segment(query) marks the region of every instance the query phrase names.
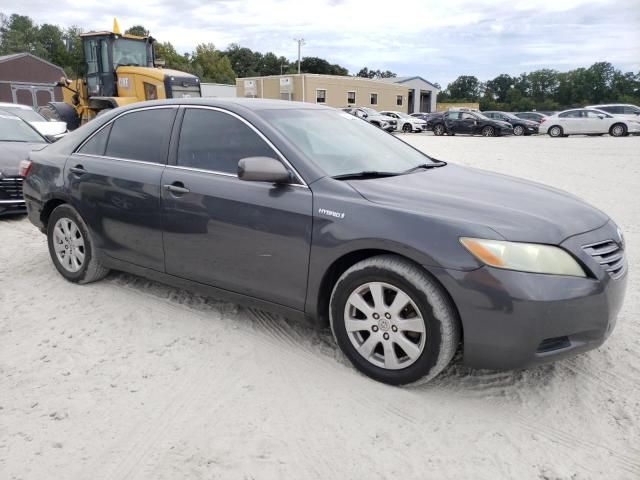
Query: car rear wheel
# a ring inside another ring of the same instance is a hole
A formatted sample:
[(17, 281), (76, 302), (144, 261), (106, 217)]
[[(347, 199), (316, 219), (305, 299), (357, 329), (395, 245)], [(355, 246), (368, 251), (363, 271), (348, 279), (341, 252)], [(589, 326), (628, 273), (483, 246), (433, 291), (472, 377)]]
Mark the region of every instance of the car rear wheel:
[(436, 124), (433, 128), (434, 135), (439, 136), (443, 136), (446, 131), (446, 130), (443, 124)]
[(402, 128), (403, 132), (408, 133), (412, 132), (413, 129), (410, 123), (405, 123)]
[(332, 332), (340, 348), (358, 370), (375, 380), (395, 385), (429, 381), (439, 374), (450, 362), (457, 348), (460, 336), (458, 319), (453, 306), (442, 288), (421, 268), (400, 257), (392, 255), (381, 255), (361, 261), (347, 270), (336, 283), (330, 301), (330, 315)]
[(495, 129), (491, 126), (485, 126), (482, 130), (481, 132), (483, 136), (487, 137), (491, 137), (495, 136)]
[(624, 124), (618, 123), (613, 125), (612, 126), (609, 132), (611, 136), (618, 137), (624, 136), (626, 133), (626, 127)]
[(563, 130), (560, 126), (553, 126), (548, 129), (548, 132), (549, 136), (554, 137), (560, 137), (564, 135)]
[(94, 253), (92, 237), (85, 223), (75, 209), (68, 205), (59, 205), (51, 214), (48, 221), (47, 232), (49, 252), (55, 267), (64, 278), (72, 282), (84, 284), (96, 281), (105, 277), (109, 271), (100, 264)]
[(513, 129), (514, 135), (519, 136), (520, 136), (524, 135), (525, 131), (524, 127), (520, 125), (516, 125)]

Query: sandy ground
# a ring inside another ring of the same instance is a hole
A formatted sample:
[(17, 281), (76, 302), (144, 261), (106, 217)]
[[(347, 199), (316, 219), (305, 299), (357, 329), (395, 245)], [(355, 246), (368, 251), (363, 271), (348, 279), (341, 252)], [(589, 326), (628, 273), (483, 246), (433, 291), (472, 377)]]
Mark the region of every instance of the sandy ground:
[(0, 479), (9, 479), (362, 479), (402, 478), (457, 479), (640, 479), (640, 288), (635, 273), (640, 267), (640, 138), (505, 138), (437, 137), (421, 134), (402, 137), (440, 159), (525, 177), (569, 190), (608, 212), (626, 232), (632, 278), (616, 331), (602, 348), (573, 359), (525, 371), (508, 372), (472, 371), (456, 362), (435, 382), (419, 388), (395, 388), (376, 383), (355, 372), (335, 347), (330, 334), (125, 274), (113, 273), (102, 282), (82, 287), (67, 282), (55, 272), (48, 256), (44, 237), (24, 219), (0, 220)]

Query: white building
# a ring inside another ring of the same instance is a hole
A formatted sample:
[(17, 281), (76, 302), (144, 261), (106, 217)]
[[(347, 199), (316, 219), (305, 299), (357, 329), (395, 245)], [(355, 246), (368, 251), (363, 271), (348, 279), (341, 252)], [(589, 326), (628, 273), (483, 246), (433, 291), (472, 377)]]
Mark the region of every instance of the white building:
[(236, 97), (236, 85), (221, 84), (215, 83), (201, 83), (201, 91), (202, 97)]
[(437, 95), (441, 90), (430, 82), (419, 76), (406, 76), (404, 77), (396, 77), (381, 79), (380, 80), (390, 83), (395, 83), (407, 87), (408, 89), (407, 113), (422, 112), (436, 112)]

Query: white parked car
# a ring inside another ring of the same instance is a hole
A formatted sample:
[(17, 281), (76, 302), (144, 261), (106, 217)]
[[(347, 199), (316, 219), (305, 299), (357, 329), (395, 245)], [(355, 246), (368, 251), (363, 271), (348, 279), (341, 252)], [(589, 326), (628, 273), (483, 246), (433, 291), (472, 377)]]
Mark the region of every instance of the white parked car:
[(596, 109), (604, 111), (610, 114), (618, 117), (622, 117), (633, 120), (640, 120), (640, 107), (634, 105), (628, 104), (603, 104), (599, 105), (588, 106), (584, 108), (591, 109)]
[(401, 130), (406, 133), (415, 132), (419, 132), (426, 131), (427, 123), (426, 121), (419, 118), (414, 117), (402, 112), (396, 111), (382, 111), (381, 114), (397, 119), (397, 128)]
[(584, 108), (572, 109), (563, 111), (544, 119), (539, 128), (539, 133), (542, 134), (546, 133), (552, 137), (559, 137), (571, 135), (598, 135), (609, 134), (617, 137), (624, 136), (628, 134), (636, 134), (640, 133), (640, 120), (632, 120), (611, 115), (604, 111), (596, 109)]
[(18, 117), (27, 122), (41, 134), (45, 136), (59, 137), (63, 135), (67, 132), (67, 126), (66, 122), (56, 121), (49, 121), (31, 107), (19, 104), (0, 102), (0, 111), (4, 111)]

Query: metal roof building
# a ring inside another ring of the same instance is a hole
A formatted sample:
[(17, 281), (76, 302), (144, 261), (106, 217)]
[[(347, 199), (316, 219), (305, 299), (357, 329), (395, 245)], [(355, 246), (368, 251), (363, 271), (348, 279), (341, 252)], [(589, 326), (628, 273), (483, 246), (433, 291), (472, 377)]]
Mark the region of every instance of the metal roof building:
[(29, 53), (17, 53), (0, 57), (0, 101), (23, 104), (31, 106), (43, 106), (54, 100), (62, 100), (61, 88), (53, 85), (65, 74), (62, 68)]

